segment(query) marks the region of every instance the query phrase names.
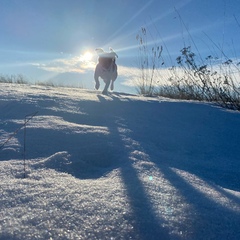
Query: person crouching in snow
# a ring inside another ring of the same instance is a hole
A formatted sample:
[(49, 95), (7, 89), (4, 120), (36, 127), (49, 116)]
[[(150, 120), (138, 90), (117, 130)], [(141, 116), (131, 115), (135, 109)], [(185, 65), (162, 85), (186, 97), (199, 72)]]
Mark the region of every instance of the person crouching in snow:
[[(110, 52), (104, 52), (104, 50), (100, 48), (97, 48), (96, 51), (99, 57), (98, 59), (98, 63), (96, 66), (94, 75), (95, 83), (95, 89), (98, 90), (100, 86), (99, 78), (100, 76), (103, 80), (105, 84), (105, 85), (104, 89), (102, 93), (107, 95), (109, 86), (112, 91), (114, 88), (114, 82), (117, 78), (118, 74), (117, 72), (116, 57), (118, 57), (118, 56), (110, 47)], [(111, 87), (110, 85), (111, 83)]]

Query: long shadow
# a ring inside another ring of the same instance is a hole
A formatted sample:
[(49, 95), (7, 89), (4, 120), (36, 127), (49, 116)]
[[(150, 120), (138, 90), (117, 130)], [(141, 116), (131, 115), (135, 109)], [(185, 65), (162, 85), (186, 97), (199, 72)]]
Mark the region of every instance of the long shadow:
[[(151, 203), (136, 170), (130, 161), (129, 156), (130, 152), (120, 135), (117, 122), (118, 119), (123, 119), (131, 132), (127, 133), (128, 137), (139, 142), (152, 161), (171, 183), (186, 199), (189, 204), (193, 205), (198, 217), (192, 219), (191, 226), (194, 230), (194, 239), (201, 239), (208, 234), (210, 239), (239, 239), (240, 235), (237, 225), (240, 221), (239, 214), (225, 208), (205, 196), (175, 173), (171, 168), (178, 168), (194, 174), (207, 181), (211, 181), (224, 187), (239, 189), (239, 182), (235, 178), (239, 173), (237, 169), (232, 183), (223, 176), (219, 181), (219, 174), (211, 173), (212, 166), (219, 156), (215, 157), (211, 154), (219, 151), (229, 158), (229, 164), (233, 163), (237, 168), (239, 164), (234, 162), (234, 156), (240, 151), (224, 141), (216, 145), (216, 139), (211, 129), (204, 128), (200, 131), (210, 130), (209, 134), (212, 139), (213, 146), (207, 146), (203, 144), (204, 137), (194, 127), (193, 117), (184, 115), (186, 104), (174, 104), (175, 108), (169, 103), (158, 103), (135, 102), (133, 106), (127, 102), (119, 101), (118, 97), (112, 96), (112, 100), (99, 95), (99, 102), (81, 102), (79, 108), (86, 114), (68, 113), (59, 113), (55, 114), (72, 123), (95, 125), (108, 127), (109, 135), (94, 133), (89, 133), (85, 135), (75, 134), (70, 135), (63, 131), (52, 131), (49, 136), (49, 130), (29, 129), (31, 135), (37, 135), (36, 139), (30, 141), (33, 147), (30, 157), (48, 156), (59, 151), (66, 151), (72, 155), (73, 163), (67, 171), (79, 178), (97, 178), (117, 167), (121, 167), (121, 174), (131, 208), (132, 214), (128, 216), (128, 221), (132, 221), (133, 226), (138, 232), (140, 239), (170, 239), (166, 229), (162, 227), (164, 220), (156, 216)], [(47, 115), (54, 112), (41, 106), (42, 113)], [(222, 212), (223, 219), (216, 219), (215, 211)], [(210, 225), (211, 221), (220, 225), (216, 229), (212, 230)], [(182, 142), (184, 133), (186, 138), (190, 137), (192, 141)], [(225, 152), (220, 149), (225, 142), (228, 148)], [(44, 143), (47, 153), (41, 149), (39, 143)], [(203, 158), (203, 164), (198, 164), (203, 157), (210, 157), (208, 162)], [(219, 167), (220, 174), (224, 173), (224, 168)], [(197, 157), (196, 164), (192, 160), (192, 156)], [(200, 119), (208, 123), (211, 119)], [(228, 231), (223, 229), (224, 224), (228, 227)], [(216, 114), (209, 110), (209, 116)], [(151, 124), (160, 128), (154, 130)], [(207, 149), (205, 153), (199, 147)], [(178, 124), (185, 121), (186, 125)], [(92, 152), (85, 152), (90, 148)], [(237, 136), (234, 141), (240, 140)], [(142, 108), (146, 111), (143, 115)], [(174, 133), (172, 129), (179, 131)], [(232, 150), (233, 154), (227, 154)], [(194, 199), (200, 199), (196, 203)], [(205, 108), (210, 106), (199, 106)], [(45, 139), (47, 133), (49, 138)], [(93, 115), (97, 119), (92, 119)], [(232, 200), (237, 201), (232, 196)], [(218, 118), (221, 119), (221, 113)], [(187, 123), (192, 125), (188, 127)], [(195, 133), (199, 134), (193, 137)], [(213, 210), (214, 214), (210, 215)], [(134, 113), (134, 117), (130, 115)]]
[[(82, 133), (76, 133), (74, 129), (68, 128), (59, 130), (54, 128), (54, 125), (52, 129), (36, 128), (27, 128), (27, 145), (26, 147), (27, 159), (44, 158), (48, 158), (58, 152), (67, 151), (70, 155), (69, 160), (71, 164), (62, 166), (58, 169), (53, 165), (48, 165), (57, 170), (67, 172), (80, 179), (91, 179), (101, 177), (115, 168), (119, 167), (118, 157), (123, 150), (115, 145), (116, 136), (112, 134), (106, 134), (99, 132), (90, 132), (86, 134)], [(115, 102), (106, 101), (102, 95), (98, 95), (100, 102), (94, 101), (85, 101), (71, 100), (70, 104), (75, 105), (79, 110), (79, 112), (75, 111), (73, 112), (59, 111), (59, 102), (57, 97), (50, 98), (46, 96), (42, 99), (37, 98), (36, 105), (34, 101), (28, 103), (27, 107), (27, 111), (39, 110), (39, 116), (46, 116), (61, 117), (67, 124), (85, 124), (91, 127), (103, 127), (112, 129), (115, 119), (113, 116), (113, 112), (119, 112), (120, 116), (121, 114), (123, 102), (117, 101), (120, 99), (114, 96), (110, 98)], [(18, 135), (21, 146), (23, 146), (23, 134)], [(19, 106), (14, 105), (14, 109)], [(13, 117), (8, 116), (10, 120)], [(18, 155), (20, 159), (22, 156)]]
[[(222, 189), (214, 184), (238, 190), (240, 189), (240, 184), (237, 180), (237, 174), (239, 177), (239, 169), (231, 172), (234, 183), (229, 182), (229, 180), (223, 177), (219, 180), (219, 175), (224, 173), (225, 169), (220, 167), (216, 173), (214, 166), (218, 166), (215, 162), (218, 158), (211, 160), (201, 163), (201, 157), (206, 156), (208, 152), (204, 155), (201, 151), (204, 153), (204, 145), (199, 145), (199, 142), (191, 134), (197, 133), (192, 130), (193, 126), (182, 125), (178, 123), (184, 119), (190, 125), (193, 118), (189, 118), (181, 115), (182, 119), (178, 116), (173, 117), (173, 111), (177, 111), (177, 109), (171, 109), (171, 104), (165, 103), (157, 109), (153, 110), (150, 105), (146, 114), (151, 118), (141, 121), (146, 125), (139, 126), (132, 121), (128, 121), (128, 127), (131, 131), (128, 136), (140, 143), (145, 152), (150, 158), (150, 159), (164, 176), (179, 192), (193, 208), (195, 212), (190, 214), (189, 227), (193, 233), (191, 239), (203, 239), (204, 235), (208, 239), (240, 239), (240, 232), (238, 226), (240, 220), (240, 216), (239, 212), (235, 212), (212, 199), (208, 197), (195, 188), (189, 183), (175, 173), (172, 168), (180, 169), (196, 175), (209, 183), (214, 182), (211, 186), (214, 190), (226, 196), (229, 200), (234, 202), (237, 205), (240, 199), (218, 190)], [(219, 147), (219, 151), (227, 155), (227, 151), (221, 151), (220, 147), (223, 143), (230, 144), (224, 141), (212, 146), (205, 146), (209, 152), (213, 148), (213, 154)], [(233, 148), (229, 150), (234, 150), (234, 154), (228, 155), (228, 160), (237, 166), (240, 162), (235, 162), (235, 154), (239, 153), (239, 149)], [(159, 121), (159, 129), (153, 129), (147, 125), (154, 121)], [(215, 141), (215, 136), (212, 136), (217, 132), (209, 132), (210, 137)], [(192, 137), (190, 141), (184, 142), (184, 137)], [(180, 105), (178, 110), (184, 110), (184, 105)], [(154, 118), (154, 113), (158, 116), (163, 116), (158, 119)], [(210, 106), (194, 106), (201, 108)], [(172, 132), (170, 127), (178, 132)], [(190, 157), (193, 157), (196, 162), (192, 161)], [(170, 136), (167, 137), (167, 131), (169, 131)], [(165, 126), (167, 129), (162, 128), (161, 125)], [(225, 163), (220, 161), (223, 167)], [(156, 112), (161, 111), (161, 115)], [(175, 125), (179, 124), (179, 129)], [(209, 172), (205, 173), (206, 168)], [(192, 153), (188, 156), (189, 151)], [(210, 114), (213, 114), (210, 109)], [(197, 153), (195, 156), (193, 153)]]
[(115, 114), (110, 113), (116, 117), (116, 119), (107, 119), (112, 122), (106, 124), (113, 127), (110, 128), (111, 135), (115, 138), (114, 141), (118, 148), (121, 149), (121, 157), (119, 165), (121, 169), (121, 177), (125, 187), (126, 191), (127, 198), (131, 207), (132, 214), (128, 216), (127, 220), (131, 222), (135, 230), (135, 235), (129, 236), (133, 239), (139, 239), (143, 240), (152, 239), (161, 239), (165, 240), (170, 239), (168, 229), (162, 227), (164, 220), (157, 216), (156, 216), (149, 198), (146, 193), (143, 184), (139, 178), (136, 170), (133, 166), (133, 164), (130, 159), (130, 153), (128, 147), (122, 138), (120, 133), (118, 129), (120, 127), (118, 123), (119, 119), (125, 121), (124, 116), (129, 114), (126, 103), (122, 102), (116, 97), (112, 97), (114, 101), (108, 101), (103, 97), (99, 95), (99, 99), (101, 103), (105, 105), (110, 111), (114, 111)]
[[(33, 159), (48, 158), (58, 152), (67, 151), (70, 155), (69, 160), (71, 164), (62, 166), (57, 169), (52, 165), (53, 168), (57, 170), (67, 172), (78, 178), (84, 179), (91, 178), (98, 178), (115, 168), (117, 163), (114, 160), (114, 151), (111, 151), (111, 140), (110, 135), (99, 132), (95, 132), (79, 133), (77, 129), (71, 128), (71, 124), (85, 124), (92, 128), (97, 127), (106, 127), (105, 115), (101, 110), (101, 106), (99, 102), (93, 101), (84, 102), (74, 101), (71, 102), (80, 108), (81, 112), (74, 111), (73, 113), (61, 111), (56, 111), (53, 109), (59, 109), (59, 104), (56, 98), (45, 97), (43, 100), (37, 98), (37, 101), (29, 101), (28, 104), (15, 101), (11, 106), (6, 109), (5, 114), (1, 116), (3, 120), (10, 121), (7, 125), (7, 130), (10, 134), (22, 124), (18, 123), (12, 123), (11, 120), (15, 118), (24, 122), (24, 118), (27, 113), (38, 110), (41, 117), (53, 116), (53, 120), (57, 117), (62, 118), (66, 124), (66, 128), (61, 129), (55, 128), (54, 124), (50, 130), (40, 126), (45, 124), (43, 119), (39, 127), (27, 127), (26, 138), (26, 159)], [(3, 160), (18, 159), (23, 159), (23, 130), (20, 130), (15, 136), (19, 143), (20, 148), (19, 152), (15, 152), (8, 150), (0, 153)], [(15, 112), (18, 108), (22, 109), (22, 104), (24, 104), (26, 113)], [(49, 120), (46, 118), (46, 125)], [(93, 115), (97, 117), (94, 120)], [(70, 126), (68, 129), (68, 123)]]
[(192, 217), (189, 221), (189, 228), (192, 233), (191, 235), (191, 239), (217, 239), (229, 239), (236, 240), (240, 238), (239, 221), (240, 223), (240, 215), (238, 212), (234, 212), (234, 210), (230, 210), (214, 200), (209, 198), (199, 191), (192, 186), (182, 178), (175, 173), (172, 169), (167, 166), (158, 165), (160, 170), (176, 189), (178, 189), (181, 194), (185, 198), (188, 203), (192, 205), (195, 212), (191, 213)]
[[(170, 239), (169, 235), (169, 231), (167, 228), (163, 228), (164, 220), (159, 216), (153, 211), (153, 207), (148, 196), (147, 195), (143, 185), (137, 174), (136, 170), (135, 170), (129, 161), (125, 166), (121, 168), (121, 176), (127, 193), (127, 197), (131, 207), (132, 215), (132, 224), (139, 234), (140, 239), (163, 239), (165, 240)], [(134, 240), (137, 236), (132, 236)]]
[[(240, 128), (233, 128), (233, 126), (239, 126), (239, 115), (232, 113), (228, 115), (219, 109), (206, 105), (183, 103), (175, 103), (163, 102), (157, 106), (155, 104), (149, 105), (145, 118), (141, 121), (142, 116), (137, 116), (139, 124), (136, 125), (135, 122), (129, 121), (129, 127), (132, 131), (131, 137), (140, 141), (144, 139), (143, 146), (148, 152), (154, 152), (154, 154), (159, 156), (158, 162), (168, 162), (169, 166), (185, 170), (225, 188), (240, 191), (239, 171), (240, 167), (240, 160), (238, 157), (240, 154), (240, 148), (237, 146), (240, 140)], [(142, 110), (135, 109), (135, 113)], [(157, 126), (156, 128), (152, 128), (152, 125)]]
[[(149, 142), (153, 141), (155, 151), (160, 151), (159, 158), (165, 159), (164, 151), (170, 154), (169, 159), (173, 158), (170, 165), (193, 173), (204, 179), (209, 180), (223, 187), (239, 191), (240, 187), (239, 174), (240, 160), (236, 157), (240, 155), (240, 149), (238, 145), (240, 133), (239, 129), (232, 129), (231, 123), (226, 117), (225, 122), (221, 120), (225, 125), (226, 131), (222, 131), (222, 126), (219, 125), (219, 133), (216, 134), (211, 128), (206, 128), (205, 125), (215, 125), (214, 120), (219, 119), (224, 119), (225, 117), (220, 110), (212, 108), (208, 106), (184, 103), (164, 103), (158, 104), (142, 102), (134, 102), (134, 110), (128, 102), (120, 102), (118, 97), (115, 93), (112, 97), (113, 102), (109, 101), (109, 104), (102, 104), (105, 98), (101, 95), (98, 95), (100, 102), (71, 100), (68, 104), (77, 106), (79, 111), (65, 113), (65, 112), (53, 111), (54, 107), (59, 108), (59, 102), (57, 97), (44, 97), (33, 101), (29, 101), (26, 109), (26, 113), (21, 113), (21, 116), (16, 116), (15, 111), (22, 102), (14, 101), (5, 109), (3, 119), (25, 118), (24, 115), (38, 110), (40, 115), (50, 115), (62, 117), (66, 121), (72, 123), (103, 126), (106, 126), (106, 118), (110, 120), (112, 113), (119, 116), (126, 116), (129, 126), (133, 131), (132, 138), (138, 138), (141, 134), (149, 138)], [(184, 116), (186, 107), (192, 107), (197, 116)], [(201, 116), (201, 110), (209, 108), (207, 117)], [(211, 138), (211, 146), (204, 143), (204, 138)], [(201, 129), (196, 129), (195, 122), (202, 121)], [(11, 128), (9, 123), (9, 131), (13, 131), (20, 125), (14, 124)], [(229, 133), (235, 131), (235, 139), (231, 139)], [(81, 141), (75, 135), (76, 144), (80, 141), (79, 149), (82, 145)], [(158, 129), (152, 129), (151, 122), (156, 126), (159, 125)], [(212, 172), (212, 166), (218, 165), (218, 169)], [(93, 138), (89, 138), (89, 142), (93, 141), (95, 145), (94, 139), (99, 137), (97, 136)], [(146, 117), (141, 114), (144, 107)], [(135, 120), (131, 115), (134, 111)], [(178, 122), (185, 122), (186, 124), (182, 125)], [(225, 134), (226, 140), (221, 136)], [(38, 138), (39, 133), (36, 133), (36, 138)], [(130, 120), (126, 115), (130, 114)], [(136, 122), (131, 122), (132, 118)], [(177, 129), (177, 133), (172, 131)], [(47, 108), (51, 105), (52, 109)], [(182, 160), (176, 159), (176, 156)], [(152, 134), (153, 130), (156, 133)], [(104, 135), (103, 138), (108, 138)], [(148, 146), (144, 148), (147, 150)]]

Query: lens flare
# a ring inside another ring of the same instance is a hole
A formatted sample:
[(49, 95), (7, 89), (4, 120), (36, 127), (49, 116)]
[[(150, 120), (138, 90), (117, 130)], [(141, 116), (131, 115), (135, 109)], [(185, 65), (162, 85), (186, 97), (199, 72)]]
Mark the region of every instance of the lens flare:
[(88, 52), (85, 52), (83, 56), (82, 56), (84, 61), (86, 61), (87, 62), (92, 60), (93, 54), (91, 52), (87, 51)]

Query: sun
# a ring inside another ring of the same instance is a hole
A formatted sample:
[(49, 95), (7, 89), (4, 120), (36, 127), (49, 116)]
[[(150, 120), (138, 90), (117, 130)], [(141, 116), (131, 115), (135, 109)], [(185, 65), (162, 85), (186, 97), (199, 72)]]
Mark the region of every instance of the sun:
[(93, 54), (90, 52), (88, 51), (84, 53), (82, 57), (83, 59), (83, 61), (88, 62), (92, 60)]

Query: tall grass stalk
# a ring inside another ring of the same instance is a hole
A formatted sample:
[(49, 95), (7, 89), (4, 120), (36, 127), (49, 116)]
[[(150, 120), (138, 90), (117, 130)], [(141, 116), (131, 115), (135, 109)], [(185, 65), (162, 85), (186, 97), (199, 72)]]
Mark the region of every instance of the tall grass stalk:
[(141, 70), (141, 74), (139, 82), (137, 84), (137, 90), (139, 94), (141, 94), (151, 96), (153, 95), (155, 88), (155, 82), (156, 71), (159, 67), (159, 65), (161, 61), (161, 57), (163, 49), (163, 47), (157, 44), (152, 45), (148, 44), (148, 38), (147, 29), (143, 27), (142, 27), (140, 32), (136, 37), (137, 40), (139, 44), (139, 51), (138, 62)]
[[(186, 46), (184, 41), (184, 46), (180, 51), (180, 55), (175, 59), (176, 63), (172, 66), (167, 68), (164, 66), (164, 60), (162, 56), (163, 48), (160, 44), (152, 44), (155, 41), (151, 41), (151, 51), (150, 50), (150, 43), (148, 46), (148, 32), (145, 28), (141, 28), (140, 34), (137, 35), (137, 39), (139, 43), (139, 64), (141, 71), (141, 75), (138, 87), (138, 93), (145, 95), (155, 95), (180, 99), (194, 100), (214, 102), (223, 107), (240, 111), (240, 62), (235, 59), (231, 59), (224, 53), (223, 46), (220, 47), (209, 38), (214, 48), (220, 52), (220, 57), (211, 54), (205, 57), (201, 56), (200, 52), (197, 47), (189, 31), (187, 31), (190, 36), (191, 41), (197, 53), (192, 50), (192, 46)], [(181, 22), (183, 22), (180, 15), (179, 16)]]

